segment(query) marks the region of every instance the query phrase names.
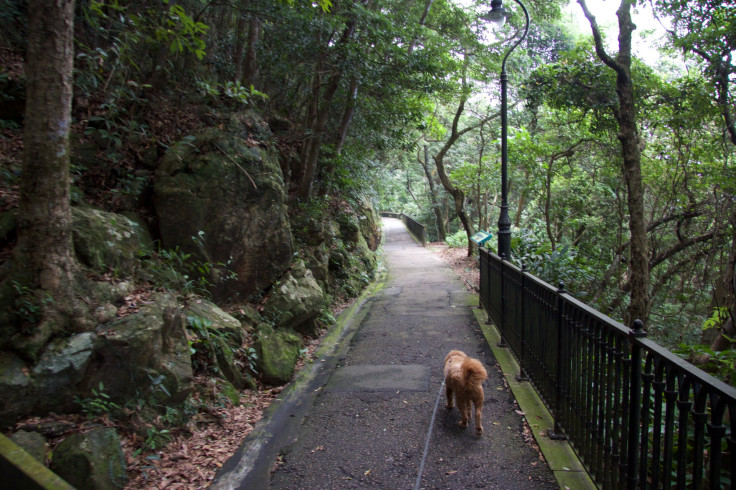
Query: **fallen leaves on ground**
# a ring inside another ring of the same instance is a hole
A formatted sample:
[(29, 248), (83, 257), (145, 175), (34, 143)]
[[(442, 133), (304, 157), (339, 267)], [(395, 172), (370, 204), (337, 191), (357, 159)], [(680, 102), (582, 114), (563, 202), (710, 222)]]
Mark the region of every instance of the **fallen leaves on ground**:
[[(262, 417), (263, 412), (270, 404), (281, 388), (257, 391), (246, 391), (241, 394), (240, 405), (212, 409), (205, 414), (198, 414), (189, 428), (189, 432), (177, 436), (161, 450), (154, 453), (144, 454), (136, 454), (136, 445), (131, 437), (123, 437), (122, 444), (126, 459), (129, 479), (125, 489), (180, 489), (203, 488), (209, 485), (216, 472), (233, 454)], [(219, 424), (211, 415), (219, 417)]]
[(463, 281), (467, 290), (473, 292), (478, 292), (480, 283), (480, 272), (477, 257), (467, 257), (467, 248), (452, 248), (448, 247), (442, 242), (433, 242), (428, 245), (429, 248), (437, 253), (441, 259), (448, 263), (452, 269)]

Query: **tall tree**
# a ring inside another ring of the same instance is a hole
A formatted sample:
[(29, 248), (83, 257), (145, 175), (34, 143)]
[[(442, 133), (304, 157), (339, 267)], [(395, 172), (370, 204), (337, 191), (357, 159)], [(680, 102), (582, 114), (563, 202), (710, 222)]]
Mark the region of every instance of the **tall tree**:
[(454, 203), (456, 212), (466, 233), (468, 242), (468, 256), (472, 256), (473, 252), (473, 243), (470, 238), (475, 232), (474, 226), (467, 214), (465, 207), (466, 196), (464, 190), (453, 183), (447, 172), (445, 162), (445, 158), (448, 152), (463, 135), (477, 129), (492, 119), (498, 117), (501, 113), (496, 113), (477, 120), (476, 122), (461, 129), (458, 126), (470, 93), (468, 89), (465, 74), (463, 74), (462, 81), (462, 89), (458, 105), (452, 120), (449, 136), (443, 145), (433, 157), (439, 178), (445, 189), (452, 196)]
[(445, 219), (442, 212), (441, 204), (439, 200), (435, 186), (434, 177), (431, 172), (430, 167), (427, 144), (423, 146), (424, 155), (423, 159), (418, 157), (417, 160), (423, 168), (426, 179), (427, 179), (432, 210), (434, 214), (438, 241), (445, 241), (446, 235)]
[(26, 354), (31, 355), (53, 335), (66, 327), (73, 315), (74, 296), (71, 292), (75, 273), (71, 230), (69, 133), (71, 128), (72, 74), (74, 51), (74, 0), (49, 1), (31, 0), (28, 5), (29, 29), (26, 71), (27, 79), (27, 98), (24, 126), (24, 154), (20, 190), (20, 202), (18, 216), (18, 243), (14, 251), (12, 272), (8, 280), (13, 281), (18, 293), (34, 294), (42, 313), (36, 325), (22, 325), (25, 335), (13, 338), (16, 346), (25, 345)]
[(595, 51), (599, 59), (616, 74), (616, 91), (618, 98), (618, 106), (613, 109), (619, 130), (618, 137), (620, 143), (624, 178), (628, 190), (627, 201), (629, 216), (630, 252), (629, 266), (631, 287), (628, 322), (638, 319), (646, 321), (649, 311), (649, 266), (645, 216), (644, 211), (644, 194), (641, 171), (641, 140), (637, 126), (634, 90), (631, 74), (632, 46), (632, 34), (636, 27), (631, 19), (631, 9), (634, 4), (634, 0), (622, 0), (617, 11), (619, 34), (619, 51), (615, 58), (607, 53), (603, 43), (603, 38), (595, 17), (589, 9), (585, 0), (577, 0), (590, 24), (595, 44)]

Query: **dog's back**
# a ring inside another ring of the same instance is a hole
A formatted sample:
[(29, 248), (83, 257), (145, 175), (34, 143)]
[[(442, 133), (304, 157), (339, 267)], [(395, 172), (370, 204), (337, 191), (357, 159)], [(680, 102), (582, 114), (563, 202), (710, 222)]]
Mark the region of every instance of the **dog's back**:
[(459, 424), (462, 428), (467, 426), (471, 411), (471, 404), (475, 406), (476, 432), (480, 436), (483, 431), (481, 415), (484, 397), (482, 383), (487, 377), (487, 372), (479, 360), (468, 357), (463, 351), (453, 350), (446, 356), (444, 369), (447, 399), (447, 409), (454, 408), (456, 398), (462, 419)]

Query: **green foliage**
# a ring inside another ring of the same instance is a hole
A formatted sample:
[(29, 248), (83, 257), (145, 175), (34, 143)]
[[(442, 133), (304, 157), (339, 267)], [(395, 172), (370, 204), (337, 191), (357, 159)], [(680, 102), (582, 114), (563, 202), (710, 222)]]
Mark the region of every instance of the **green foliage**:
[(248, 89), (239, 84), (229, 81), (224, 84), (223, 91), (224, 95), (232, 99), (245, 105), (248, 105), (250, 101), (254, 96), (262, 99), (267, 99), (267, 95), (264, 93), (256, 90), (252, 84)]
[(258, 358), (256, 350), (251, 347), (244, 347), (233, 345), (234, 337), (232, 333), (216, 327), (210, 320), (196, 316), (187, 316), (189, 333), (188, 341), (193, 364), (196, 370), (219, 372), (216, 361), (218, 353), (222, 349), (228, 349), (233, 355), (236, 362), (248, 368), (253, 374), (257, 374), (257, 364)]
[(14, 313), (21, 321), (30, 325), (36, 325), (41, 319), (44, 307), (53, 304), (54, 300), (48, 293), (40, 300), (33, 289), (14, 280), (11, 283), (16, 295), (13, 303), (14, 307)]
[(160, 429), (154, 426), (150, 426), (146, 428), (146, 437), (142, 447), (136, 449), (133, 453), (134, 458), (144, 452), (151, 452), (164, 447), (170, 442), (172, 438), (171, 431), (168, 429)]
[(232, 81), (228, 81), (223, 84), (214, 84), (205, 80), (200, 79), (196, 81), (196, 85), (199, 91), (203, 96), (214, 99), (225, 98), (246, 106), (251, 104), (254, 99), (266, 100), (269, 97), (264, 93), (259, 91), (252, 85), (248, 88)]
[[(702, 330), (714, 329), (720, 329), (725, 323), (729, 318), (730, 312), (728, 307), (715, 307), (712, 315), (703, 323)], [(735, 340), (727, 339), (733, 342)]]
[(151, 386), (150, 389), (154, 394), (158, 391), (162, 392), (166, 397), (171, 397), (170, 393), (162, 381), (166, 380), (164, 375), (152, 376), (151, 374), (147, 374), (151, 382)]
[(709, 347), (704, 345), (691, 345), (682, 343), (673, 352), (683, 358), (691, 361), (695, 360), (700, 368), (727, 383), (732, 385), (736, 380), (736, 350), (714, 351)]
[(121, 409), (121, 407), (110, 400), (110, 396), (104, 392), (104, 386), (102, 381), (100, 381), (98, 389), (92, 388), (91, 391), (93, 396), (84, 398), (76, 397), (74, 399), (75, 403), (79, 404), (84, 414), (89, 418), (93, 418), (110, 414)]
[(446, 243), (448, 247), (453, 248), (466, 248), (468, 243), (467, 235), (463, 228), (453, 234), (446, 237)]
[(577, 253), (574, 248), (566, 244), (557, 247), (553, 250), (548, 241), (541, 238), (539, 231), (533, 228), (517, 229), (512, 233), (511, 248), (514, 261), (523, 265), (527, 271), (552, 285), (557, 286), (560, 282), (564, 282), (567, 288), (574, 291), (578, 296), (584, 295), (584, 291), (575, 290), (590, 280), (588, 273), (577, 258)]
[(0, 34), (0, 44), (20, 51), (24, 51), (26, 47), (27, 13), (27, 2), (18, 0), (0, 0), (0, 25), (4, 26)]
[(229, 336), (227, 332), (214, 327), (211, 321), (205, 318), (194, 316), (187, 316), (189, 333), (188, 340), (194, 366), (202, 370), (212, 369), (216, 374), (218, 371), (216, 360), (218, 350), (227, 345)]
[[(203, 23), (195, 21), (190, 15), (188, 15), (182, 6), (178, 4), (172, 4), (169, 8), (161, 23), (155, 31), (156, 39), (165, 43), (168, 43), (171, 53), (181, 53), (185, 51), (193, 53), (200, 60), (204, 57), (206, 44), (204, 40), (209, 27)], [(168, 0), (164, 0), (164, 4), (169, 3)]]
[[(157, 286), (176, 291), (186, 298), (192, 294), (211, 298), (210, 289), (214, 286), (237, 278), (237, 274), (227, 269), (228, 265), (220, 262), (214, 263), (208, 261), (196, 260), (191, 253), (184, 252), (178, 246), (171, 250), (160, 249), (156, 252), (142, 252), (143, 259), (147, 259), (149, 269)], [(201, 256), (206, 256), (204, 232), (200, 230), (197, 235), (191, 237), (195, 247), (199, 250)]]
[(246, 367), (254, 374), (258, 374), (257, 368), (258, 356), (255, 348), (251, 347), (246, 348), (242, 348), (238, 351), (242, 353), (242, 354)]

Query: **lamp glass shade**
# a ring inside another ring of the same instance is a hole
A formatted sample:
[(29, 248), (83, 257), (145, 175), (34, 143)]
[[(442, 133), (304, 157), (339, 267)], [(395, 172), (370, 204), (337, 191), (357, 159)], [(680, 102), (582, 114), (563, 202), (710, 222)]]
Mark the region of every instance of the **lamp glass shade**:
[(505, 13), (490, 12), (487, 16), (488, 20), (492, 25), (493, 29), (499, 29), (504, 26), (506, 21), (506, 17)]
[(502, 28), (505, 24), (508, 17), (512, 14), (501, 5), (495, 5), (496, 2), (493, 3), (491, 11), (486, 14), (485, 17), (492, 25), (493, 29), (498, 29)]

